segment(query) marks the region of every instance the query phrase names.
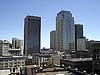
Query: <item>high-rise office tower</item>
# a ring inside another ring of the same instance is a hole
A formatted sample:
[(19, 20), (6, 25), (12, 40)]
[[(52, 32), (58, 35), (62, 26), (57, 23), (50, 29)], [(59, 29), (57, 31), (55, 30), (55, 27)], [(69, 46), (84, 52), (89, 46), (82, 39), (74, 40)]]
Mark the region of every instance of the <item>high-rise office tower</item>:
[(33, 16), (27, 16), (24, 21), (24, 54), (26, 55), (30, 55), (28, 54), (33, 55), (35, 53), (39, 53), (40, 51), (40, 45), (41, 31), (41, 17)]
[(83, 38), (83, 25), (81, 24), (75, 24), (75, 49), (77, 52), (77, 39)]
[(56, 45), (57, 44), (56, 46), (58, 47), (56, 49), (61, 51), (65, 50), (63, 51), (70, 51), (76, 49), (74, 48), (75, 40), (75, 30), (74, 26), (75, 28), (74, 23), (74, 17), (72, 17), (72, 13), (71, 15), (70, 11), (62, 11), (58, 13), (56, 19), (56, 33), (57, 37), (56, 35), (57, 39)]
[(50, 33), (50, 49), (56, 50), (56, 30), (52, 31)]

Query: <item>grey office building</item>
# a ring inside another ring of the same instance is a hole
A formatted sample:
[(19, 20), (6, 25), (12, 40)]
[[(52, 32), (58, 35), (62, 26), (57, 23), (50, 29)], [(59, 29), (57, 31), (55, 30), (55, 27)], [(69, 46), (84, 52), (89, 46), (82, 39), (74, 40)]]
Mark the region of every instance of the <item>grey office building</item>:
[(75, 49), (77, 52), (77, 39), (83, 38), (83, 25), (81, 24), (75, 24)]
[(41, 17), (35, 16), (26, 16), (25, 20), (24, 21), (24, 54), (26, 55), (30, 55), (28, 54), (33, 55), (35, 53), (39, 53), (40, 51), (40, 46), (41, 32)]
[(57, 14), (56, 21), (56, 31), (57, 37), (56, 35), (57, 39), (56, 45), (57, 43), (56, 47), (57, 45), (56, 49), (61, 51), (65, 50), (63, 51), (70, 51), (75, 49), (74, 45), (75, 43), (75, 33), (74, 22), (74, 18), (71, 13), (70, 11), (63, 11), (63, 10)]
[(50, 49), (56, 50), (56, 30), (54, 30), (50, 32)]
[(0, 40), (0, 56), (9, 56), (9, 52), (8, 52), (10, 48), (9, 44), (10, 46), (10, 44), (8, 40)]
[(19, 49), (19, 39), (17, 38), (12, 38), (12, 48)]

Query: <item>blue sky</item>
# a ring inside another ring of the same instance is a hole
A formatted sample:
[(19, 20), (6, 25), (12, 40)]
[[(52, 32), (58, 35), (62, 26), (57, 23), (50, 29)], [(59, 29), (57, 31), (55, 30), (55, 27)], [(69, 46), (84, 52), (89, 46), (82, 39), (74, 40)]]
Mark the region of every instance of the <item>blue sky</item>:
[(49, 48), (50, 42), (50, 31), (54, 30), (56, 26), (56, 14), (60, 11), (62, 10), (71, 11), (71, 12), (75, 18), (75, 23), (79, 23), (84, 25), (84, 36), (91, 40), (91, 39), (96, 40), (100, 40), (100, 8), (100, 0), (0, 0), (0, 37), (1, 41), (3, 39), (11, 40), (11, 38), (15, 37), (23, 39), (24, 33), (24, 20), (25, 16), (30, 15), (41, 16), (42, 18), (41, 37), (41, 47), (44, 47)]

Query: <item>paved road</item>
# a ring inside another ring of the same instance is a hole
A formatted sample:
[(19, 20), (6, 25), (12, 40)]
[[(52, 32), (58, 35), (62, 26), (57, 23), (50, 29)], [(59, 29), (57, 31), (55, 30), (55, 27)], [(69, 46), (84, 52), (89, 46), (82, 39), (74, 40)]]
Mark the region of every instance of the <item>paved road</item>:
[(61, 72), (50, 72), (40, 73), (35, 74), (37, 75), (70, 75), (72, 74), (67, 71), (63, 71)]

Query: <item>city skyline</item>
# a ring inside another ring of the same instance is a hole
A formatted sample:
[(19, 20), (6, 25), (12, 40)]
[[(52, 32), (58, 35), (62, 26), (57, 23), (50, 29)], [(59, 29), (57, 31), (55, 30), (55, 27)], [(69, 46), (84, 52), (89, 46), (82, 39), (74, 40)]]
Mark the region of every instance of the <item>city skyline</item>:
[[(1, 28), (0, 33), (0, 39), (4, 39), (11, 40), (11, 38), (15, 37), (23, 39), (24, 37), (24, 17), (28, 15), (30, 15), (34, 16), (34, 15), (38, 16), (42, 16), (42, 21), (41, 40), (41, 48), (45, 47), (48, 48), (49, 48), (50, 44), (50, 31), (55, 30), (56, 22), (56, 15), (59, 11), (63, 10), (67, 11), (71, 11), (71, 12), (75, 18), (75, 23), (83, 24), (84, 26), (84, 34), (88, 39), (92, 40), (100, 40), (100, 37), (98, 32), (100, 31), (99, 28), (99, 21), (100, 15), (99, 17), (100, 9), (98, 9), (100, 1), (90, 1), (92, 0), (83, 1), (77, 0), (77, 3), (76, 1), (68, 0), (54, 0), (56, 1), (45, 0), (41, 2), (40, 0), (32, 0), (28, 1), (20, 0), (16, 1), (10, 0), (11, 1), (2, 0), (4, 1), (0, 1), (0, 7), (1, 11), (0, 18), (0, 24)], [(50, 2), (52, 2), (52, 7), (50, 3)], [(48, 9), (49, 7), (49, 11)]]

